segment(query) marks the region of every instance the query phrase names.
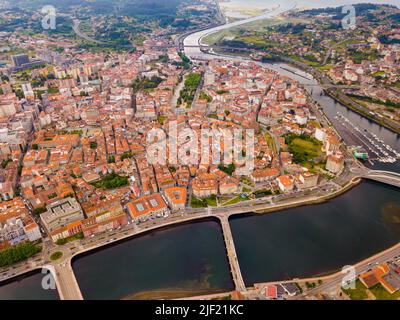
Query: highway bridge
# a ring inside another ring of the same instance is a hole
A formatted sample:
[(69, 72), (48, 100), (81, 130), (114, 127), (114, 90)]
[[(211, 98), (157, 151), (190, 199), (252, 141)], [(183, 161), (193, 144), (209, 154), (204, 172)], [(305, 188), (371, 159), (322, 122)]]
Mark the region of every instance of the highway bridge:
[(152, 49), (159, 50), (163, 50), (171, 48), (178, 48), (178, 50), (182, 51), (186, 48), (198, 48), (201, 50), (220, 49), (227, 50), (231, 50), (247, 52), (256, 52), (260, 50), (249, 48), (242, 48), (229, 46), (211, 45), (186, 45), (182, 43), (184, 42), (179, 42), (178, 44), (174, 44), (158, 45), (151, 46)]

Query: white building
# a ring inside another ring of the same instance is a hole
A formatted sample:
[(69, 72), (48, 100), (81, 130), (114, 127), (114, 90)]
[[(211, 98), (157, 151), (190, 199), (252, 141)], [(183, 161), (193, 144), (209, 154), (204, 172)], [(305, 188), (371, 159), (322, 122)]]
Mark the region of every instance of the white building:
[(315, 138), (320, 141), (324, 143), (325, 143), (327, 136), (326, 131), (324, 129), (316, 128), (315, 134)]

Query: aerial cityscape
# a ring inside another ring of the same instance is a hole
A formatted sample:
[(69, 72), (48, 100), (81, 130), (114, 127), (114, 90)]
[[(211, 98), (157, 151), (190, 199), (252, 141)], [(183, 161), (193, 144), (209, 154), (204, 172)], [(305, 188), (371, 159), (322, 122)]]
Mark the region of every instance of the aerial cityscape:
[(63, 0), (0, 0), (0, 300), (400, 300), (400, 1), (306, 0)]

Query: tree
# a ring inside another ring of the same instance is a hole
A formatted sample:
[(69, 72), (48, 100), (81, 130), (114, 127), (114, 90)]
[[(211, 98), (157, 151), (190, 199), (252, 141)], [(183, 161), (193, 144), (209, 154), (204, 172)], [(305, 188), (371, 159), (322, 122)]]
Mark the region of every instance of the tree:
[(235, 164), (232, 163), (227, 166), (223, 166), (225, 165), (221, 164), (218, 166), (219, 170), (220, 170), (231, 176), (232, 176), (232, 175), (236, 168)]
[(17, 89), (15, 93), (18, 98), (20, 99), (24, 99), (25, 97), (25, 96), (22, 90), (21, 89)]
[(41, 247), (38, 246), (29, 241), (23, 242), (11, 247), (4, 250), (0, 251), (0, 267), (5, 267), (26, 259), (36, 254), (41, 251)]
[(108, 174), (102, 178), (102, 180), (97, 182), (91, 183), (91, 184), (97, 188), (108, 189), (115, 189), (120, 187), (125, 186), (128, 184), (128, 177), (120, 176), (119, 175), (115, 173), (110, 173), (112, 174)]
[(47, 211), (46, 207), (41, 207), (33, 209), (33, 214), (36, 215), (40, 215), (40, 214), (45, 212)]
[(126, 152), (128, 153), (123, 153), (120, 157), (121, 161), (123, 161), (125, 159), (134, 157), (132, 156), (134, 155), (130, 152)]
[(59, 89), (55, 87), (48, 87), (48, 93), (53, 94), (59, 93)]

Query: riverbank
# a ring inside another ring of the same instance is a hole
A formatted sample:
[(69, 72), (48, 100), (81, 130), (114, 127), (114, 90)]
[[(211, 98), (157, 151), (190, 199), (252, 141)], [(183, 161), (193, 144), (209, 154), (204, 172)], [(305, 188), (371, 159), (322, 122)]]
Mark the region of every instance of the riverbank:
[[(127, 296), (125, 299), (165, 299), (163, 298), (175, 299), (192, 296), (208, 295), (216, 292), (214, 289), (210, 290), (199, 284), (196, 288), (192, 287), (188, 288), (184, 287), (175, 287), (164, 289), (145, 290)], [(174, 229), (183, 225), (193, 225), (201, 221), (217, 221), (218, 217), (210, 217), (198, 216), (195, 220), (183, 222), (177, 221), (171, 222), (171, 224), (167, 226), (155, 226), (150, 229), (152, 230), (144, 230), (140, 233), (133, 235), (127, 235), (125, 241), (121, 239), (103, 246), (94, 249), (88, 248), (85, 250), (94, 250), (81, 254), (84, 256), (109, 249), (113, 246), (129, 241), (142, 239), (145, 235), (153, 237), (159, 236), (159, 231), (162, 230), (162, 231)], [(297, 202), (289, 205), (275, 206), (274, 207), (264, 211), (261, 213), (270, 213), (280, 211), (291, 208), (309, 205), (309, 204), (317, 204), (323, 202), (314, 199), (314, 203), (310, 200), (302, 199), (303, 203)], [(360, 183), (361, 179), (354, 179), (336, 193), (328, 195), (322, 200), (326, 201), (347, 192)], [(236, 217), (240, 219), (245, 214), (235, 214)], [(321, 276), (321, 273), (315, 273), (315, 275)], [(81, 256), (77, 252), (75, 257)], [(250, 207), (247, 212), (251, 212)], [(226, 257), (226, 252), (222, 255)], [(119, 236), (113, 235), (114, 238)], [(249, 286), (253, 286), (255, 282)], [(325, 274), (328, 272), (322, 272)]]
[(180, 225), (151, 234), (119, 243), (112, 247), (86, 255), (74, 261), (73, 268), (84, 299), (167, 299), (196, 295), (230, 291), (234, 289), (220, 224), (212, 220), (207, 222), (202, 222)]
[(400, 239), (400, 224), (385, 218), (384, 214), (389, 204), (393, 203), (399, 208), (399, 190), (393, 187), (385, 186), (375, 182), (367, 181), (352, 189), (333, 200), (311, 206), (293, 207), (275, 214), (239, 216), (230, 220), (235, 245), (243, 276), (247, 287), (251, 287), (256, 283), (262, 283), (286, 281), (290, 282), (294, 279), (319, 278), (323, 276), (327, 276), (341, 270), (343, 266), (356, 264), (386, 251), (399, 243)]
[[(400, 134), (400, 124), (391, 120), (377, 117), (377, 116), (370, 113), (371, 111), (367, 108), (362, 106), (349, 98), (337, 89), (328, 88), (323, 91), (337, 102), (365, 118), (387, 129), (396, 134)], [(312, 75), (317, 80), (320, 85), (329, 85), (334, 86), (334, 84), (318, 70), (310, 66), (287, 57), (276, 57), (265, 63), (277, 63), (281, 62), (301, 70)], [(216, 59), (218, 59), (218, 55), (236, 55), (236, 58), (242, 57), (240, 58), (255, 60), (242, 53), (247, 50), (242, 48), (235, 51), (236, 48), (232, 47), (232, 52), (227, 52), (223, 50), (214, 51), (214, 52), (209, 54), (215, 55)], [(254, 53), (254, 50), (248, 52)]]
[(356, 186), (362, 182), (362, 178), (355, 178), (347, 184), (337, 191), (331, 194), (325, 196), (321, 196), (313, 200), (310, 200), (288, 204), (278, 205), (273, 208), (271, 208), (264, 210), (257, 210), (253, 213), (260, 214), (266, 214), (280, 211), (296, 207), (305, 206), (309, 206), (326, 202), (335, 198), (349, 191)]
[[(393, 133), (400, 134), (400, 124), (394, 122), (384, 118), (379, 119), (374, 115), (370, 114), (370, 110), (360, 105), (349, 98), (337, 89), (324, 89), (325, 93), (329, 95), (333, 99), (339, 103), (343, 105), (349, 109), (374, 122), (377, 124), (382, 126), (393, 132)], [(299, 61), (296, 61), (288, 57), (280, 57), (281, 61), (288, 64), (300, 69), (305, 72), (310, 74), (317, 80), (320, 85), (335, 85), (328, 78), (317, 69), (303, 63)]]

